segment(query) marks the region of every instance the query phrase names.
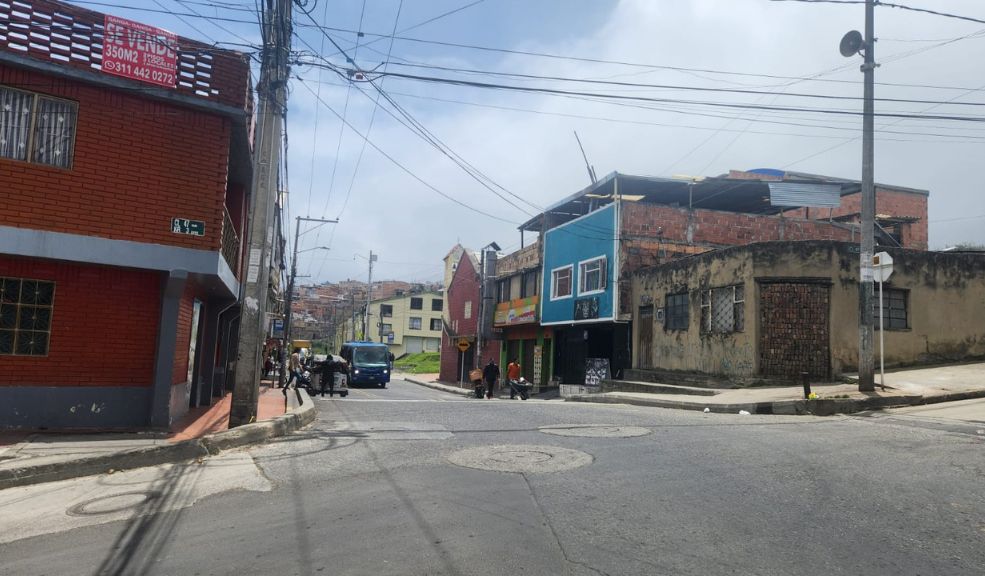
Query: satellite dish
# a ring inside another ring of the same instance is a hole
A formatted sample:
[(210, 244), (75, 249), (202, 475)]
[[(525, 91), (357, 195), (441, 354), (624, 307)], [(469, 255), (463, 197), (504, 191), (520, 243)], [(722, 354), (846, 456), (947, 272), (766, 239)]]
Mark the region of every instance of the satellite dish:
[(840, 43), (839, 49), (842, 56), (849, 57), (856, 55), (860, 50), (864, 42), (861, 33), (855, 30), (852, 30), (844, 35)]

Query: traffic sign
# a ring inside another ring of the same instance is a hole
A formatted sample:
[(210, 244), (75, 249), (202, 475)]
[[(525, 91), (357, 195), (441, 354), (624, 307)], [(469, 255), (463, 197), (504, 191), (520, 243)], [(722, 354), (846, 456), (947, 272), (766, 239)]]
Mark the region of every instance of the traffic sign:
[(887, 252), (879, 252), (873, 256), (873, 279), (877, 282), (883, 282), (888, 281), (893, 272), (893, 259)]
[(457, 345), (458, 349), (462, 352), (466, 351), (471, 347), (470, 343), (467, 339), (463, 337), (458, 340)]

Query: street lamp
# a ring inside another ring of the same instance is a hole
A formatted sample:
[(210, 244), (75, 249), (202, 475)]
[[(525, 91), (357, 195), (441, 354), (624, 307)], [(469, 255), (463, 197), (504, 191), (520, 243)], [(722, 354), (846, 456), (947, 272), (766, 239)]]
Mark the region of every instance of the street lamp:
[(296, 254), (299, 254), (316, 250), (329, 250), (332, 248), (325, 246), (316, 246), (318, 247), (314, 247), (302, 250), (296, 252)]

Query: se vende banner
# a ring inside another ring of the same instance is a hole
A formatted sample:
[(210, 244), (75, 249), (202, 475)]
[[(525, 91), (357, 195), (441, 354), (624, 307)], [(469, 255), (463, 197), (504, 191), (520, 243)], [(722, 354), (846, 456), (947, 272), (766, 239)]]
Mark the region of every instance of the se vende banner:
[(105, 15), (102, 70), (108, 73), (165, 87), (174, 88), (177, 81), (177, 35), (165, 30), (110, 15)]

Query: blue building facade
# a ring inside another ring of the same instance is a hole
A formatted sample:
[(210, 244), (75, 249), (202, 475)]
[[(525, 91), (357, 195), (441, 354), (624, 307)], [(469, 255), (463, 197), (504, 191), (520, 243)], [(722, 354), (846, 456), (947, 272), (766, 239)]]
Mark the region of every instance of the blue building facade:
[(541, 325), (563, 325), (615, 320), (617, 290), (614, 272), (617, 268), (617, 205), (613, 203), (548, 231), (544, 234), (544, 259), (542, 280)]
[(553, 347), (554, 375), (566, 384), (592, 384), (603, 378), (619, 376), (629, 361), (628, 350), (629, 324), (617, 322), (618, 302), (620, 206), (617, 201), (544, 232), (543, 267), (541, 290), (541, 325), (553, 328)]

